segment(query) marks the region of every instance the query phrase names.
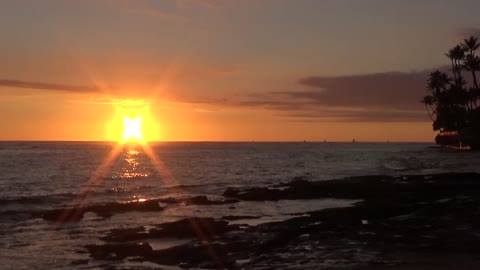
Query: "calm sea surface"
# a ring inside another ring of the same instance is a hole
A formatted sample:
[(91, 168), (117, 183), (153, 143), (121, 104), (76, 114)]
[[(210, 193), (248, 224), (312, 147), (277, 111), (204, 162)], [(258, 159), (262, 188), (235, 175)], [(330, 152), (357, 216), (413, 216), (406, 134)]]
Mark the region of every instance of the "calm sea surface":
[[(27, 142), (0, 142), (0, 269), (95, 269), (104, 267), (105, 263), (90, 260), (88, 264), (74, 265), (78, 261), (90, 259), (82, 246), (102, 242), (97, 239), (113, 228), (124, 228), (153, 225), (189, 216), (220, 217), (227, 215), (241, 215), (262, 216), (262, 218), (243, 222), (253, 225), (263, 222), (286, 219), (300, 213), (331, 207), (349, 205), (348, 201), (331, 199), (322, 200), (237, 203), (233, 209), (230, 205), (200, 206), (174, 205), (160, 212), (129, 212), (104, 218), (88, 212), (81, 221), (60, 226), (39, 218), (32, 218), (32, 212), (59, 208), (67, 206), (77, 199), (82, 192), (90, 191), (81, 204), (93, 204), (109, 202), (122, 202), (167, 197), (182, 198), (205, 194), (211, 199), (222, 199), (221, 194), (228, 187), (262, 186), (291, 181), (295, 177), (301, 177), (311, 180), (327, 180), (351, 176), (384, 174), (388, 175), (421, 174), (448, 172), (480, 172), (480, 152), (457, 151), (435, 147), (431, 144), (409, 143), (175, 143), (159, 143), (151, 145), (150, 155), (139, 145), (127, 145), (119, 149), (111, 143)], [(123, 262), (110, 265), (114, 269), (149, 269), (155, 265), (136, 264), (132, 262)], [(163, 248), (178, 244), (178, 240), (149, 243), (155, 248)]]

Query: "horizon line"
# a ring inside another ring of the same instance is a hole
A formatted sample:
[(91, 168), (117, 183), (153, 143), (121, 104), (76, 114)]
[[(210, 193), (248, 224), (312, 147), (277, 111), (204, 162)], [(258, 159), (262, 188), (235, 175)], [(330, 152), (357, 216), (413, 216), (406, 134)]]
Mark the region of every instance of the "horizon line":
[[(149, 141), (146, 143), (430, 143), (434, 144), (434, 141), (392, 141), (388, 140), (380, 141), (369, 141), (371, 140), (360, 141), (355, 139), (355, 141), (337, 140), (328, 141), (318, 140), (280, 140), (276, 141), (264, 140), (203, 140), (167, 140)], [(92, 143), (118, 143), (118, 141), (104, 140), (0, 140), (0, 143), (7, 142), (69, 142), (76, 143), (74, 142), (83, 143), (89, 142)], [(126, 142), (129, 143), (137, 143), (135, 142)]]

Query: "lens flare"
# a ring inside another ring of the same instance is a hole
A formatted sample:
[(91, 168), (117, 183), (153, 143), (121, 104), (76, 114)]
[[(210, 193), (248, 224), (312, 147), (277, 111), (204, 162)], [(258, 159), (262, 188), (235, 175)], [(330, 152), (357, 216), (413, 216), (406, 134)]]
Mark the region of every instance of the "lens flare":
[(133, 119), (131, 119), (127, 117), (124, 117), (124, 128), (123, 141), (143, 141), (142, 128), (142, 117), (140, 116)]
[(121, 144), (132, 143), (137, 143), (143, 145), (147, 144), (147, 142), (158, 141), (159, 139), (158, 125), (150, 113), (150, 109), (149, 105), (137, 106), (123, 106), (117, 105), (115, 108), (115, 116), (109, 124), (108, 127), (108, 136), (110, 141), (115, 141)]

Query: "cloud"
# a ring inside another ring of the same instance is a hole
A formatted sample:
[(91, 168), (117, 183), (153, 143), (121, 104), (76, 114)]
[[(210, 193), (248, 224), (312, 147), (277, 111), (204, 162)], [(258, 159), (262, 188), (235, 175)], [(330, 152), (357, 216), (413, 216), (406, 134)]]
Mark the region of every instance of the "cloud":
[(419, 101), (426, 91), (426, 82), (428, 78), (429, 71), (403, 73), (405, 72), (392, 72), (361, 75), (356, 75), (332, 77), (316, 76), (303, 78), (298, 81), (301, 85), (310, 87), (311, 89), (302, 91), (288, 92), (279, 92), (278, 94), (284, 95), (288, 98), (311, 101), (318, 105), (369, 108), (417, 109), (421, 107)]
[(345, 121), (368, 122), (403, 122), (430, 121), (420, 101), (426, 92), (426, 83), (430, 70), (416, 72), (390, 72), (359, 75), (337, 76), (315, 76), (305, 77), (298, 80), (299, 85), (307, 89), (294, 91), (279, 91), (262, 94), (252, 94), (241, 100), (231, 100), (224, 102), (235, 106), (261, 108), (274, 111), (277, 115), (302, 121)]
[(23, 81), (19, 80), (4, 79), (0, 79), (0, 87), (26, 88), (30, 89), (43, 90), (63, 91), (67, 92), (90, 93), (96, 92), (100, 92), (98, 88), (90, 86), (74, 85), (60, 84), (40, 82)]
[(350, 121), (361, 122), (419, 122), (430, 121), (425, 111), (411, 111), (389, 110), (361, 110), (341, 109), (336, 111), (332, 111), (327, 109), (320, 109), (316, 110), (300, 113), (287, 113), (282, 115), (291, 118), (299, 118), (304, 120), (302, 121), (315, 122), (330, 121), (332, 120), (346, 122)]
[(253, 108), (261, 108), (272, 111), (278, 116), (291, 119), (302, 122), (329, 122), (333, 121), (352, 122), (421, 122), (430, 121), (427, 114), (421, 104), (417, 101), (419, 98), (412, 101), (412, 104), (418, 102), (419, 106), (415, 109), (383, 108), (364, 107), (352, 106), (354, 107), (332, 106), (322, 105), (312, 100), (311, 101), (291, 99), (274, 97), (268, 100), (252, 100), (236, 102), (234, 101), (228, 101), (224, 104), (232, 104), (235, 106)]
[(152, 102), (150, 100), (142, 99), (117, 98), (107, 97), (91, 97), (87, 99), (84, 99), (72, 100), (72, 102), (77, 103), (89, 104), (102, 105), (116, 105), (132, 107), (133, 106), (143, 106), (148, 105)]
[[(271, 111), (275, 115), (293, 121), (315, 122), (336, 121), (365, 122), (404, 122), (429, 121), (428, 116), (420, 101), (426, 92), (426, 83), (430, 70), (415, 72), (389, 72), (359, 75), (337, 76), (311, 76), (298, 79), (298, 86), (301, 90), (264, 92), (260, 91), (253, 94), (243, 94), (224, 96), (199, 95), (174, 93), (168, 98), (172, 101), (193, 104), (198, 108), (207, 110), (242, 109), (259, 109)], [(97, 88), (93, 87), (8, 80), (0, 80), (0, 86), (27, 88), (42, 90), (53, 90), (83, 93), (101, 93)], [(72, 101), (93, 104), (112, 104), (131, 105), (147, 103), (151, 100), (113, 95), (105, 99), (100, 96), (92, 98)], [(201, 105), (207, 105), (206, 108), (197, 106)], [(230, 68), (224, 71), (230, 73)]]
[(124, 12), (132, 13), (137, 15), (155, 18), (165, 22), (176, 22), (184, 19), (177, 13), (175, 0), (171, 0), (172, 5), (166, 5), (166, 7), (174, 7), (165, 9), (160, 8), (155, 2), (144, 0), (102, 0), (111, 7), (120, 9)]
[(182, 17), (176, 14), (166, 12), (154, 7), (142, 6), (138, 6), (136, 7), (131, 7), (129, 10), (134, 13), (142, 15), (149, 17), (152, 17), (157, 18), (163, 21), (170, 22), (176, 22), (182, 20)]
[(219, 7), (220, 5), (228, 3), (233, 2), (232, 0), (176, 0), (176, 4), (179, 9), (183, 9), (190, 8), (197, 6), (210, 8)]

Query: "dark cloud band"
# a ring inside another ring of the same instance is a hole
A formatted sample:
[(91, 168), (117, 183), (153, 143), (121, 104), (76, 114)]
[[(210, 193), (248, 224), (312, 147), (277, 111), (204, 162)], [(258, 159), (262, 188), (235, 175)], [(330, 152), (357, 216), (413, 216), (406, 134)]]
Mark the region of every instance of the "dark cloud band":
[(323, 77), (319, 76), (302, 78), (298, 81), (302, 85), (311, 87), (311, 89), (305, 91), (282, 93), (290, 98), (309, 100), (319, 105), (330, 106), (339, 106), (369, 108), (408, 109), (418, 109), (422, 107), (418, 101), (425, 92), (428, 75), (430, 71), (425, 71), (421, 72), (413, 72), (409, 73), (397, 72), (382, 73), (334, 77)]
[(7, 87), (24, 88), (42, 90), (52, 90), (57, 91), (76, 92), (99, 92), (99, 89), (95, 87), (85, 86), (72, 85), (58, 84), (47, 83), (37, 82), (22, 81), (18, 80), (0, 79), (0, 86)]

